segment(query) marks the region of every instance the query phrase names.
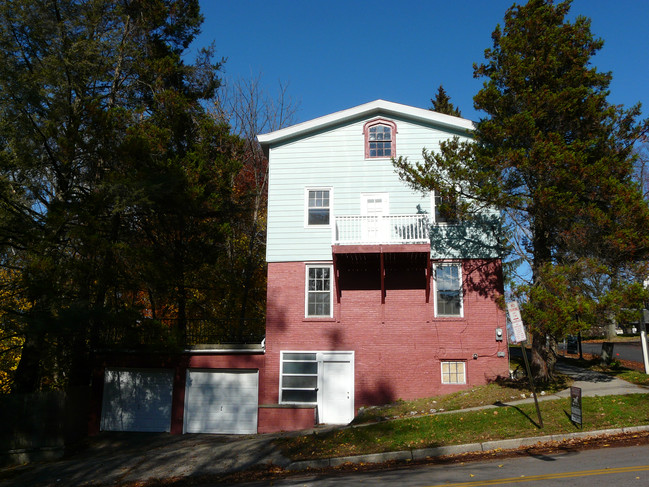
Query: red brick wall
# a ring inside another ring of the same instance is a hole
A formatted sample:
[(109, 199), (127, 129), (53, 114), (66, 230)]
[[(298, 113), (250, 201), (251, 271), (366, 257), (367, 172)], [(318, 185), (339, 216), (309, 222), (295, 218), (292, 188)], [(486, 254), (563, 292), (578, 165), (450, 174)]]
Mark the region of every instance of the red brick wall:
[[(495, 329), (500, 326), (505, 333), (505, 313), (497, 307), (495, 300), (501, 295), (502, 285), (499, 261), (467, 261), (462, 265), (465, 282), (464, 318), (435, 318), (433, 288), (431, 284), (430, 302), (426, 304), (425, 289), (387, 289), (385, 304), (381, 304), (381, 289), (343, 290), (340, 303), (334, 302), (334, 319), (304, 319), (305, 283), (305, 263), (268, 263), (268, 285), (265, 388), (259, 403), (276, 403), (278, 399), (280, 351), (297, 350), (342, 350), (355, 352), (355, 407), (383, 403), (399, 399), (410, 399), (440, 394), (484, 383), (495, 377), (508, 374), (508, 360), (497, 356), (498, 351), (507, 353), (506, 342), (495, 341)], [(454, 386), (441, 384), (441, 360), (466, 360), (467, 386)]]
[(258, 411), (258, 433), (267, 433), (285, 431), (292, 431), (313, 428), (315, 424), (315, 407), (305, 408), (295, 408), (271, 407), (260, 407)]

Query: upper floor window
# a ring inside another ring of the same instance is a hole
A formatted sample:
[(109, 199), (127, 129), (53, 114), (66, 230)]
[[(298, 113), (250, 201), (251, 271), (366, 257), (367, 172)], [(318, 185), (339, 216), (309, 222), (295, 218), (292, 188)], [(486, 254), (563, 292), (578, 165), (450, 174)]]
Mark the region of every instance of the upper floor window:
[(330, 224), (331, 208), (331, 189), (327, 188), (319, 188), (315, 189), (307, 189), (305, 194), (306, 198), (306, 226), (327, 226)]
[(435, 223), (441, 223), (454, 224), (458, 223), (458, 209), (456, 200), (448, 196), (443, 196), (436, 191), (433, 198), (434, 204)]
[(460, 264), (440, 264), (435, 267), (435, 306), (436, 316), (440, 316), (461, 317), (463, 313), (463, 302), (462, 283), (461, 268)]
[(364, 127), (365, 145), (365, 158), (389, 158), (395, 156), (396, 123), (382, 119), (377, 119), (366, 123)]

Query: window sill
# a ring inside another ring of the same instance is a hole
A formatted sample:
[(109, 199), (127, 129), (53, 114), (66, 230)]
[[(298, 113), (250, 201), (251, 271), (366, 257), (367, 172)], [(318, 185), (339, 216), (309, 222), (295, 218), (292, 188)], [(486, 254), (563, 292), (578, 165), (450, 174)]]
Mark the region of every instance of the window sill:
[(335, 318), (331, 317), (306, 317), (301, 321), (306, 322), (334, 322), (338, 321)]

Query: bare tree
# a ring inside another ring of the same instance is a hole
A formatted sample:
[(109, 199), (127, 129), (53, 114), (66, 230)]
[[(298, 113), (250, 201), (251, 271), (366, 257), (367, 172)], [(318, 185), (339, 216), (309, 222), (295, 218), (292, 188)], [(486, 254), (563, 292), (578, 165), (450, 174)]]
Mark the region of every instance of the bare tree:
[(212, 111), (213, 116), (230, 125), (232, 133), (239, 136), (245, 145), (244, 158), (240, 172), (235, 183), (239, 196), (248, 200), (246, 215), (233, 224), (233, 232), (229, 243), (231, 276), (237, 280), (232, 291), (240, 295), (232, 302), (238, 302), (239, 328), (241, 333), (247, 328), (246, 320), (264, 315), (265, 281), (265, 257), (267, 198), (268, 190), (268, 161), (256, 138), (260, 134), (280, 129), (294, 123), (298, 105), (288, 94), (288, 85), (279, 82), (277, 93), (271, 94), (263, 86), (261, 73), (249, 79), (241, 79), (230, 82), (226, 81), (216, 97)]

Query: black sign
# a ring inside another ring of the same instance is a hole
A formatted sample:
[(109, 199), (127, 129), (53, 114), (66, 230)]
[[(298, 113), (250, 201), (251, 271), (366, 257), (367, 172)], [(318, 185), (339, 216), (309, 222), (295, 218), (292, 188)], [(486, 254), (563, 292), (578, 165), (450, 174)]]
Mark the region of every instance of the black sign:
[(576, 424), (579, 424), (580, 428), (582, 425), (582, 403), (581, 388), (572, 386), (570, 389), (571, 407), (571, 421)]

